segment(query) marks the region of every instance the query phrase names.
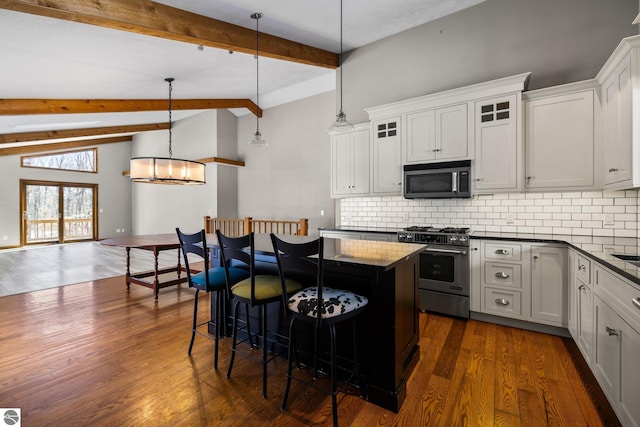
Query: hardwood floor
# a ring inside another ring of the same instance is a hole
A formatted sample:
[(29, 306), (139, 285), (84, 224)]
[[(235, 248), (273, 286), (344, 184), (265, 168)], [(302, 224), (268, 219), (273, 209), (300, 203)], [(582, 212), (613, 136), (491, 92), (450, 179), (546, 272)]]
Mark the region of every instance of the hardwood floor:
[[(213, 371), (213, 342), (198, 336), (191, 358), (187, 355), (193, 292), (185, 286), (162, 289), (156, 302), (150, 289), (134, 286), (126, 293), (123, 276), (0, 298), (0, 407), (21, 407), (24, 426), (106, 425), (193, 426), (217, 425), (287, 426), (331, 425), (331, 398), (294, 381), (286, 413), (279, 410), (285, 382), (285, 360), (269, 363), (269, 399), (261, 399), (261, 365), (238, 356), (231, 380), (225, 376), (229, 358), (229, 339), (222, 340), (219, 371)], [(466, 321), (421, 313), (421, 359), (408, 383), (407, 399), (398, 415), (351, 395), (339, 395), (340, 424), (344, 426), (611, 426), (620, 425), (572, 341), (568, 339), (470, 320)], [(204, 294), (201, 305), (209, 303)]]

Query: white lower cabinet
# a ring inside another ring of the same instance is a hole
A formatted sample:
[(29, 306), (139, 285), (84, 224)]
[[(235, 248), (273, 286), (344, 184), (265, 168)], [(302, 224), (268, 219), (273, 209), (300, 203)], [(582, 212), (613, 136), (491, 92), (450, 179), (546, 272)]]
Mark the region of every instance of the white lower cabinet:
[(568, 292), (566, 267), (567, 261), (567, 250), (565, 246), (537, 243), (489, 240), (484, 240), (479, 245), (480, 280), (472, 281), (472, 286), (480, 287), (471, 295), (478, 295), (481, 299), (479, 305), (471, 305), (483, 313), (554, 326), (567, 327), (567, 306)]
[(638, 368), (640, 348), (640, 310), (633, 300), (640, 301), (640, 289), (606, 268), (594, 263), (593, 271), (594, 281), (595, 343), (594, 356), (591, 366), (595, 376), (621, 422), (625, 426), (640, 426), (640, 375)]
[(566, 327), (567, 323), (568, 292), (566, 267), (567, 263), (566, 247), (534, 244), (530, 246), (531, 274), (531, 318), (535, 321)]

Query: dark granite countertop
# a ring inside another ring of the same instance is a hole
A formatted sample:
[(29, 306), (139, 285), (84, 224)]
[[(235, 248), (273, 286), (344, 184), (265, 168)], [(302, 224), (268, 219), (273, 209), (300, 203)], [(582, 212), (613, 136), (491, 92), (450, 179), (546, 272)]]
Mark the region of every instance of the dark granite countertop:
[[(569, 235), (562, 235), (527, 233), (510, 233), (475, 231), (470, 234), (471, 239), (487, 239), (566, 244), (588, 257), (628, 279), (640, 287), (640, 268), (612, 256), (612, 254), (640, 255), (640, 239), (625, 237), (616, 237)], [(352, 226), (321, 227), (320, 230), (333, 231), (379, 233), (393, 234), (403, 230), (398, 228), (366, 227)]]

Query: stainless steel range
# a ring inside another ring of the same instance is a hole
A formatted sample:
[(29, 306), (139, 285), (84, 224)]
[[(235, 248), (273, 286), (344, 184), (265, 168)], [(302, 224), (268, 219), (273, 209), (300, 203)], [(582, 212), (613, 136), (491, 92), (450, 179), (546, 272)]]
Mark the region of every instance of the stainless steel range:
[(420, 307), (422, 311), (430, 311), (465, 318), (469, 317), (470, 278), (469, 249), (469, 229), (449, 227), (444, 228), (424, 227), (413, 226), (405, 229), (397, 234), (398, 241), (403, 242), (426, 244), (427, 248), (420, 254), (420, 277), (419, 281)]

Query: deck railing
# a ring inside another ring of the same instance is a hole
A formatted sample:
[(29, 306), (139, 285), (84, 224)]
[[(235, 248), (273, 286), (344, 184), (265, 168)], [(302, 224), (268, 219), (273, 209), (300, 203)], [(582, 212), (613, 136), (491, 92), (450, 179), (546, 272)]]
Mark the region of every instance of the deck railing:
[(304, 236), (308, 235), (308, 219), (304, 218), (299, 220), (274, 220), (254, 219), (250, 217), (246, 217), (241, 219), (217, 218), (212, 218), (209, 216), (204, 216), (204, 228), (207, 233), (213, 233), (217, 228), (225, 235), (234, 237), (244, 235), (252, 231), (256, 233), (269, 233), (293, 235), (300, 235)]
[[(59, 219), (45, 219), (43, 220), (26, 220), (26, 237), (28, 243), (54, 241), (60, 240)], [(89, 239), (93, 238), (93, 219), (64, 219), (64, 241)]]

